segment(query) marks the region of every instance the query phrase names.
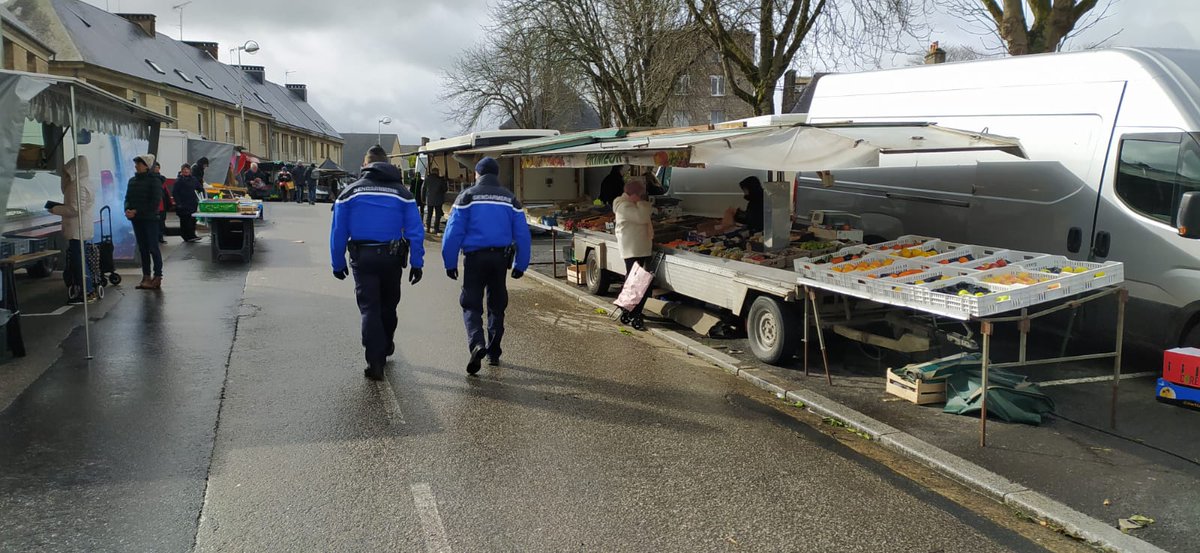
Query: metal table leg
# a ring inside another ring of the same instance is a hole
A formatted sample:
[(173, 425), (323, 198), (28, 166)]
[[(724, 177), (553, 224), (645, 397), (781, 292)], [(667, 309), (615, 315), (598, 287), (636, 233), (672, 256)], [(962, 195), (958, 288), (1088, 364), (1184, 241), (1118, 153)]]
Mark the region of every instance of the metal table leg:
[(809, 307), (810, 303), (808, 297), (809, 288), (804, 287), (802, 291), (803, 299), (802, 297), (804, 317), (803, 343), (804, 351), (803, 355), (804, 363), (803, 361), (805, 376), (809, 376), (809, 328), (810, 324), (809, 319)]
[(1119, 387), (1123, 348), (1123, 336), (1126, 304), (1128, 300), (1128, 293), (1126, 289), (1122, 289), (1117, 295), (1118, 306), (1117, 311), (1116, 344), (1114, 362), (1112, 386), (1112, 394), (1110, 410), (1110, 428), (1116, 429), (1116, 424), (1117, 408)]
[(981, 391), (982, 395), (981, 402), (980, 427), (980, 447), (986, 447), (987, 400), (989, 383), (988, 374), (990, 359), (991, 338), (993, 331), (992, 322), (983, 321), (981, 324), (981, 332), (983, 335), (983, 341), (981, 367)]
[(808, 291), (809, 302), (812, 307), (812, 311), (822, 358), (827, 384), (831, 386), (833, 385), (829, 368), (827, 353), (820, 317), (815, 294), (810, 288)]

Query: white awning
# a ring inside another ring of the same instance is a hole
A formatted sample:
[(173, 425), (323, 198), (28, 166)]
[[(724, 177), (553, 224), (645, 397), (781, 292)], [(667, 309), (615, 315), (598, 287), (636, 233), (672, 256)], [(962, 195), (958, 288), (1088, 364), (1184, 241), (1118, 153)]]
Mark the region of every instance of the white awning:
[(536, 154), (520, 155), (522, 168), (567, 167), (601, 167), (625, 164), (629, 165), (687, 167), (699, 165), (692, 157), (692, 144), (732, 138), (763, 131), (754, 127), (710, 131), (693, 131), (671, 134), (639, 133), (635, 136), (552, 150)]

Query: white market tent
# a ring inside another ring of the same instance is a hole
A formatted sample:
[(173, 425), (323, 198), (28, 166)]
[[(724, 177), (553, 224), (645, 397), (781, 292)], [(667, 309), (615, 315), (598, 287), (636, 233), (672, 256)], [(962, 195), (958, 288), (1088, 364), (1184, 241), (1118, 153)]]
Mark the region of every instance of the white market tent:
[[(125, 100), (78, 79), (59, 76), (11, 71), (0, 71), (0, 201), (6, 205), (13, 185), (22, 138), (24, 123), (27, 119), (71, 131), (72, 152), (79, 152), (81, 131), (148, 140), (150, 152), (156, 151), (160, 125), (172, 119)], [(87, 302), (82, 305), (88, 358), (91, 357)], [(80, 267), (85, 266), (84, 249), (80, 248)], [(6, 213), (0, 211), (0, 227)], [(80, 227), (81, 235), (77, 237), (82, 243), (82, 224)]]

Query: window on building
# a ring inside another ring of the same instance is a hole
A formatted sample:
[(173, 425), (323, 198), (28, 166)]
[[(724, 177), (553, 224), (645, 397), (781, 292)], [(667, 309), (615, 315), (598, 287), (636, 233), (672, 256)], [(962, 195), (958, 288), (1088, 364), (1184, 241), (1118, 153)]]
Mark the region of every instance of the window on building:
[(252, 92), (253, 96), (260, 102), (265, 104), (267, 103), (261, 96), (258, 92)]
[(233, 115), (225, 115), (225, 140), (229, 143), (236, 143), (236, 129)]
[(141, 106), (146, 106), (146, 95), (144, 92), (136, 91), (130, 91), (130, 101)]
[(674, 93), (677, 95), (688, 95), (690, 92), (690, 75), (681, 75), (677, 81), (675, 86)]
[(1156, 133), (1143, 135), (1128, 135), (1122, 140), (1116, 177), (1115, 190), (1119, 198), (1134, 211), (1149, 218), (1168, 224), (1174, 224), (1182, 193), (1200, 190), (1200, 145), (1197, 141), (1200, 137), (1183, 133)]
[(196, 76), (196, 79), (206, 88), (210, 90), (214, 89), (213, 88), (207, 81), (204, 77), (200, 76)]
[(166, 73), (162, 68), (153, 61), (149, 59), (145, 59), (145, 62), (157, 73), (165, 75)]
[(0, 45), (3, 47), (3, 69), (10, 70), (15, 70), (15, 53), (14, 44), (5, 37)]
[(685, 111), (675, 111), (673, 115), (672, 122), (673, 127), (684, 127), (691, 126), (691, 120), (689, 114)]
[(718, 50), (713, 50), (709, 56), (710, 62), (714, 64), (720, 64), (722, 60), (721, 56), (721, 52)]
[(725, 122), (725, 112), (722, 110), (712, 110), (710, 113), (710, 123), (715, 125)]
[[(166, 116), (178, 119), (178, 105), (176, 101), (170, 100), (166, 100), (164, 107), (164, 113)], [(168, 126), (176, 127), (178, 122), (177, 121), (174, 123), (168, 123)]]
[(263, 152), (264, 154), (269, 155), (270, 145), (269, 147), (268, 133), (268, 129), (266, 125), (262, 123), (259, 123), (260, 141), (265, 148), (267, 148), (268, 152)]
[(36, 55), (32, 52), (26, 52), (26, 70), (29, 72), (38, 72), (37, 63), (37, 59)]
[(720, 97), (725, 95), (725, 85), (724, 76), (720, 75), (710, 75), (710, 95), (716, 97)]
[(182, 79), (186, 82), (189, 83), (193, 83), (193, 79), (191, 78), (180, 70), (175, 68), (174, 72)]

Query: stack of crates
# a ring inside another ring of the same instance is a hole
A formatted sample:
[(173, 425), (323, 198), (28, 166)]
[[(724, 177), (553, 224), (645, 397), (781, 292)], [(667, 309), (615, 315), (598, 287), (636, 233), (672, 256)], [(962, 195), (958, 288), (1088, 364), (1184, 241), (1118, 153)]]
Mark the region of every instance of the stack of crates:
[(1189, 347), (1168, 350), (1164, 352), (1163, 369), (1163, 376), (1157, 380), (1156, 395), (1158, 401), (1200, 410), (1200, 349)]

